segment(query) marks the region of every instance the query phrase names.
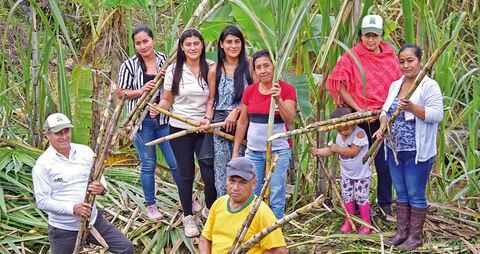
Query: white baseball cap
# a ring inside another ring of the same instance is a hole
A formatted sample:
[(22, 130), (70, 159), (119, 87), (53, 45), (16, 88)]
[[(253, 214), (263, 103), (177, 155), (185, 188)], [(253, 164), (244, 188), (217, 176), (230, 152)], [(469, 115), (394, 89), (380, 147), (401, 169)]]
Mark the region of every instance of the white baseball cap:
[(378, 35), (382, 35), (383, 33), (383, 19), (378, 15), (367, 15), (363, 18), (361, 28), (362, 35), (364, 35), (368, 33), (374, 33)]
[(61, 113), (54, 113), (50, 115), (49, 115), (46, 120), (44, 126), (45, 130), (51, 132), (56, 133), (63, 129), (68, 128), (73, 128), (73, 126), (71, 122), (66, 115), (65, 115)]

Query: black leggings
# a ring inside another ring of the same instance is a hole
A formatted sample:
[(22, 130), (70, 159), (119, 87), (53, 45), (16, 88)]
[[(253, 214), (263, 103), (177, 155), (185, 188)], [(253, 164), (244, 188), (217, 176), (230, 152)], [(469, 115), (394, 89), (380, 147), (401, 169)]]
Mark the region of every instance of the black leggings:
[[(170, 140), (170, 144), (176, 159), (179, 172), (180, 180), (178, 186), (180, 199), (183, 209), (184, 215), (187, 216), (192, 214), (192, 189), (193, 187), (195, 167), (194, 154), (198, 157), (200, 152), (205, 134), (201, 133), (195, 133)], [(210, 208), (216, 199), (217, 195), (214, 182), (213, 158), (208, 159), (204, 159), (198, 160), (202, 178), (204, 183), (205, 200), (207, 208)], [(171, 134), (184, 130), (182, 129), (170, 126), (170, 134)]]

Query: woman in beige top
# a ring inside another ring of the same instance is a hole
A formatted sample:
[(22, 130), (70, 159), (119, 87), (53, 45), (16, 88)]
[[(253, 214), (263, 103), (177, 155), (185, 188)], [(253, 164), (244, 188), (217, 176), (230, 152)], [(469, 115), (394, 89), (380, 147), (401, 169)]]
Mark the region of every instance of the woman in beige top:
[[(164, 82), (164, 94), (159, 106), (165, 109), (171, 109), (172, 113), (200, 122), (202, 126), (208, 128), (213, 116), (214, 87), (207, 84), (208, 64), (206, 60), (204, 39), (197, 29), (188, 29), (182, 33), (179, 39), (176, 62), (167, 69)], [(215, 200), (217, 195), (214, 183), (213, 158), (209, 156), (202, 156), (202, 152), (210, 148), (213, 154), (213, 143), (203, 142), (207, 134), (203, 132), (199, 132), (180, 137), (170, 141), (177, 163), (180, 174), (180, 180), (178, 185), (180, 198), (184, 214), (183, 222), (186, 236), (191, 238), (200, 234), (192, 213), (192, 191), (195, 167), (194, 154), (196, 155), (205, 187), (204, 187), (206, 207), (202, 212), (204, 216), (208, 214), (208, 210)], [(193, 127), (170, 117), (170, 133), (172, 134)], [(206, 143), (212, 147), (205, 147)]]

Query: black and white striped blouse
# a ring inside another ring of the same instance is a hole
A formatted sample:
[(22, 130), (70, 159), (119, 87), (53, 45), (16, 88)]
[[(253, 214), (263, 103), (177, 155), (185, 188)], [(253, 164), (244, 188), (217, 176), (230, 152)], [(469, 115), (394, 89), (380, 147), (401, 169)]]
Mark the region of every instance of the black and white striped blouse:
[[(140, 65), (138, 57), (136, 55), (123, 62), (120, 68), (119, 73), (118, 84), (119, 88), (124, 89), (136, 90), (141, 88), (144, 84), (143, 79), (143, 71)], [(156, 62), (157, 70), (159, 70), (163, 64), (167, 57), (161, 52), (155, 51), (156, 58)], [(139, 97), (127, 101), (127, 114), (131, 111), (137, 102)], [(159, 121), (160, 125), (168, 124), (168, 116), (160, 114), (160, 119)], [(160, 98), (162, 98), (163, 90), (163, 85), (160, 89)]]

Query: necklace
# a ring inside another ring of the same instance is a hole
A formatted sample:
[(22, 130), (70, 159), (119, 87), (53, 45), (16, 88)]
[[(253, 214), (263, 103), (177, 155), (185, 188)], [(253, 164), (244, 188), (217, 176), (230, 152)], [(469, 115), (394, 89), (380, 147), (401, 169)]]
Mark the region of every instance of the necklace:
[(259, 86), (259, 91), (260, 93), (265, 95), (270, 94), (268, 93), (270, 89), (267, 89), (263, 83), (260, 83)]

